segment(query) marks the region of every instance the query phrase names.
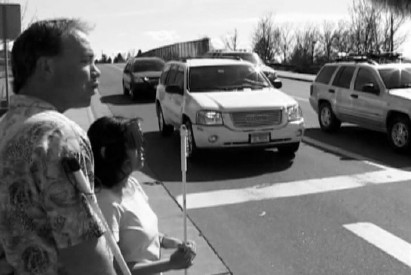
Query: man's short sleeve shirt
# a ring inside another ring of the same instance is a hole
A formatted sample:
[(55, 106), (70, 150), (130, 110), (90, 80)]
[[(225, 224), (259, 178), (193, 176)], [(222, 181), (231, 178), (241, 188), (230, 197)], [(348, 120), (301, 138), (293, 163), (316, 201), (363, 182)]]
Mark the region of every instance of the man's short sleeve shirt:
[(87, 202), (85, 194), (81, 194), (75, 186), (74, 178), (64, 170), (62, 163), (62, 157), (75, 157), (79, 162), (82, 170), (88, 178), (94, 190), (94, 162), (90, 145), (86, 133), (75, 123), (55, 110), (53, 106), (43, 101), (31, 97), (20, 95), (11, 96), (9, 111), (0, 120), (0, 242), (7, 256), (7, 260), (14, 268), (17, 274), (60, 274), (57, 252), (60, 249), (76, 245), (82, 242), (100, 237), (104, 232), (102, 224)]

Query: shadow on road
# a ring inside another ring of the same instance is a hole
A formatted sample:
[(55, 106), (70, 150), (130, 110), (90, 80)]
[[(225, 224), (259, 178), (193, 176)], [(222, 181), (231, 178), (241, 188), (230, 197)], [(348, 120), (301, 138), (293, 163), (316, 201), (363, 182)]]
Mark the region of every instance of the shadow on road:
[(136, 100), (132, 100), (129, 96), (119, 95), (111, 95), (107, 96), (102, 96), (101, 98), (101, 102), (105, 104), (120, 105), (128, 105), (143, 104), (152, 103), (154, 102), (154, 98), (150, 97), (146, 97), (139, 99)]
[(313, 140), (336, 148), (342, 150), (362, 156), (366, 159), (380, 163), (389, 166), (402, 169), (406, 169), (411, 167), (411, 161), (410, 154), (401, 154), (394, 152), (390, 145), (386, 134), (384, 133), (367, 130), (359, 127), (349, 125), (348, 127), (343, 125), (339, 131), (331, 134), (323, 132), (320, 128), (310, 128), (306, 129), (304, 135)]
[[(293, 158), (282, 156), (274, 150), (264, 150), (234, 150), (230, 151), (224, 150), (219, 150), (201, 151), (199, 157), (192, 161), (188, 161), (188, 168), (187, 181), (194, 182), (214, 181), (243, 178), (286, 170), (293, 164)], [(149, 132), (144, 134), (145, 140), (146, 162), (148, 166), (157, 179), (164, 182), (177, 181), (181, 181), (180, 139), (177, 133), (170, 137), (163, 137), (157, 132)]]

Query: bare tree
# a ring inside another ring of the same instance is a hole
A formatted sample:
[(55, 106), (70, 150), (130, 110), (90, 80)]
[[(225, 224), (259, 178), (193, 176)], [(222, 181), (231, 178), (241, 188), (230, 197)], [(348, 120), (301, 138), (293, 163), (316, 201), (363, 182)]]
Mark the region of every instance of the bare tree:
[(349, 26), (349, 22), (345, 20), (341, 20), (337, 23), (337, 27), (334, 33), (333, 46), (333, 47), (337, 53), (348, 53), (352, 51), (353, 49), (353, 44), (354, 44), (352, 32), (350, 30)]
[(323, 50), (327, 60), (329, 60), (333, 50), (333, 42), (336, 35), (336, 27), (334, 22), (330, 21), (324, 21), (322, 27), (318, 36), (319, 40), (319, 41), (323, 47)]
[(231, 50), (236, 51), (238, 47), (238, 34), (237, 29), (235, 29), (233, 34), (228, 36), (223, 39), (225, 47)]
[(384, 7), (388, 7), (392, 11), (398, 14), (406, 15), (411, 16), (411, 2), (408, 0), (371, 0), (371, 2), (372, 2), (379, 5)]
[(279, 35), (280, 33), (279, 42), (280, 54), (282, 54), (283, 58), (283, 63), (287, 63), (292, 50), (293, 49), (294, 35), (292, 31), (292, 25), (288, 23), (283, 23), (283, 24), (279, 26)]
[(406, 39), (402, 37), (396, 37), (398, 31), (405, 21), (405, 17), (400, 14), (395, 14), (390, 11), (384, 11), (383, 7), (374, 4), (368, 0), (354, 0), (352, 9), (351, 10), (351, 27), (354, 43), (354, 50), (358, 53), (362, 53), (388, 51), (393, 51), (399, 47)]
[(265, 61), (270, 61), (274, 59), (279, 52), (280, 31), (278, 27), (276, 29), (274, 26), (273, 20), (271, 15), (267, 15), (269, 16), (262, 17), (258, 23), (253, 35), (252, 42), (253, 48), (255, 52), (259, 54), (261, 58)]

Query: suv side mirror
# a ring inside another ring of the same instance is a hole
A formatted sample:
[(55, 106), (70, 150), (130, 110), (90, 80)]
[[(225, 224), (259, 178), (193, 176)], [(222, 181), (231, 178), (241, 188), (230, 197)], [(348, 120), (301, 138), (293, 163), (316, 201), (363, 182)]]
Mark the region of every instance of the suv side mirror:
[(373, 84), (375, 83), (366, 83), (364, 86), (363, 84), (362, 91), (373, 94), (379, 94), (380, 91), (379, 90), (378, 85), (377, 87)]
[(166, 86), (166, 87), (165, 91), (171, 94), (181, 94), (182, 96), (183, 92), (183, 89), (178, 85), (170, 85)]
[(276, 80), (270, 80), (270, 81), (275, 88), (280, 89), (282, 86), (282, 81), (278, 79), (274, 79)]

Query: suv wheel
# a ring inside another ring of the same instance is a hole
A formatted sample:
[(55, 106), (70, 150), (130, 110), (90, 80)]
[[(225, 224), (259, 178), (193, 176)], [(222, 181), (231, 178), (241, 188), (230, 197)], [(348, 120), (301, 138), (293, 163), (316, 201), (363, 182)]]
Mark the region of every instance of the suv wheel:
[(123, 95), (128, 96), (129, 96), (129, 91), (125, 86), (124, 81), (122, 82), (123, 90)]
[(326, 132), (334, 132), (338, 130), (340, 128), (341, 124), (340, 120), (335, 116), (329, 103), (325, 102), (324, 102), (320, 104), (318, 115), (319, 123), (322, 130)]
[(299, 142), (295, 142), (297, 143), (294, 143), (282, 145), (277, 148), (280, 154), (286, 156), (294, 156), (297, 151), (299, 148), (300, 143)]
[(410, 145), (410, 136), (411, 132), (410, 121), (409, 119), (403, 116), (394, 117), (389, 126), (389, 133), (388, 131), (389, 139), (390, 143), (394, 150), (400, 152), (405, 152), (409, 150), (411, 146)]
[(187, 144), (186, 148), (187, 156), (188, 159), (191, 159), (196, 155), (197, 149), (192, 129), (192, 125), (189, 119), (186, 119), (184, 122), (185, 127), (186, 125), (187, 131)]
[(161, 108), (158, 103), (156, 110), (157, 110), (157, 114), (159, 130), (162, 136), (169, 136), (173, 133), (174, 129), (172, 125), (169, 125), (165, 122), (163, 113)]

